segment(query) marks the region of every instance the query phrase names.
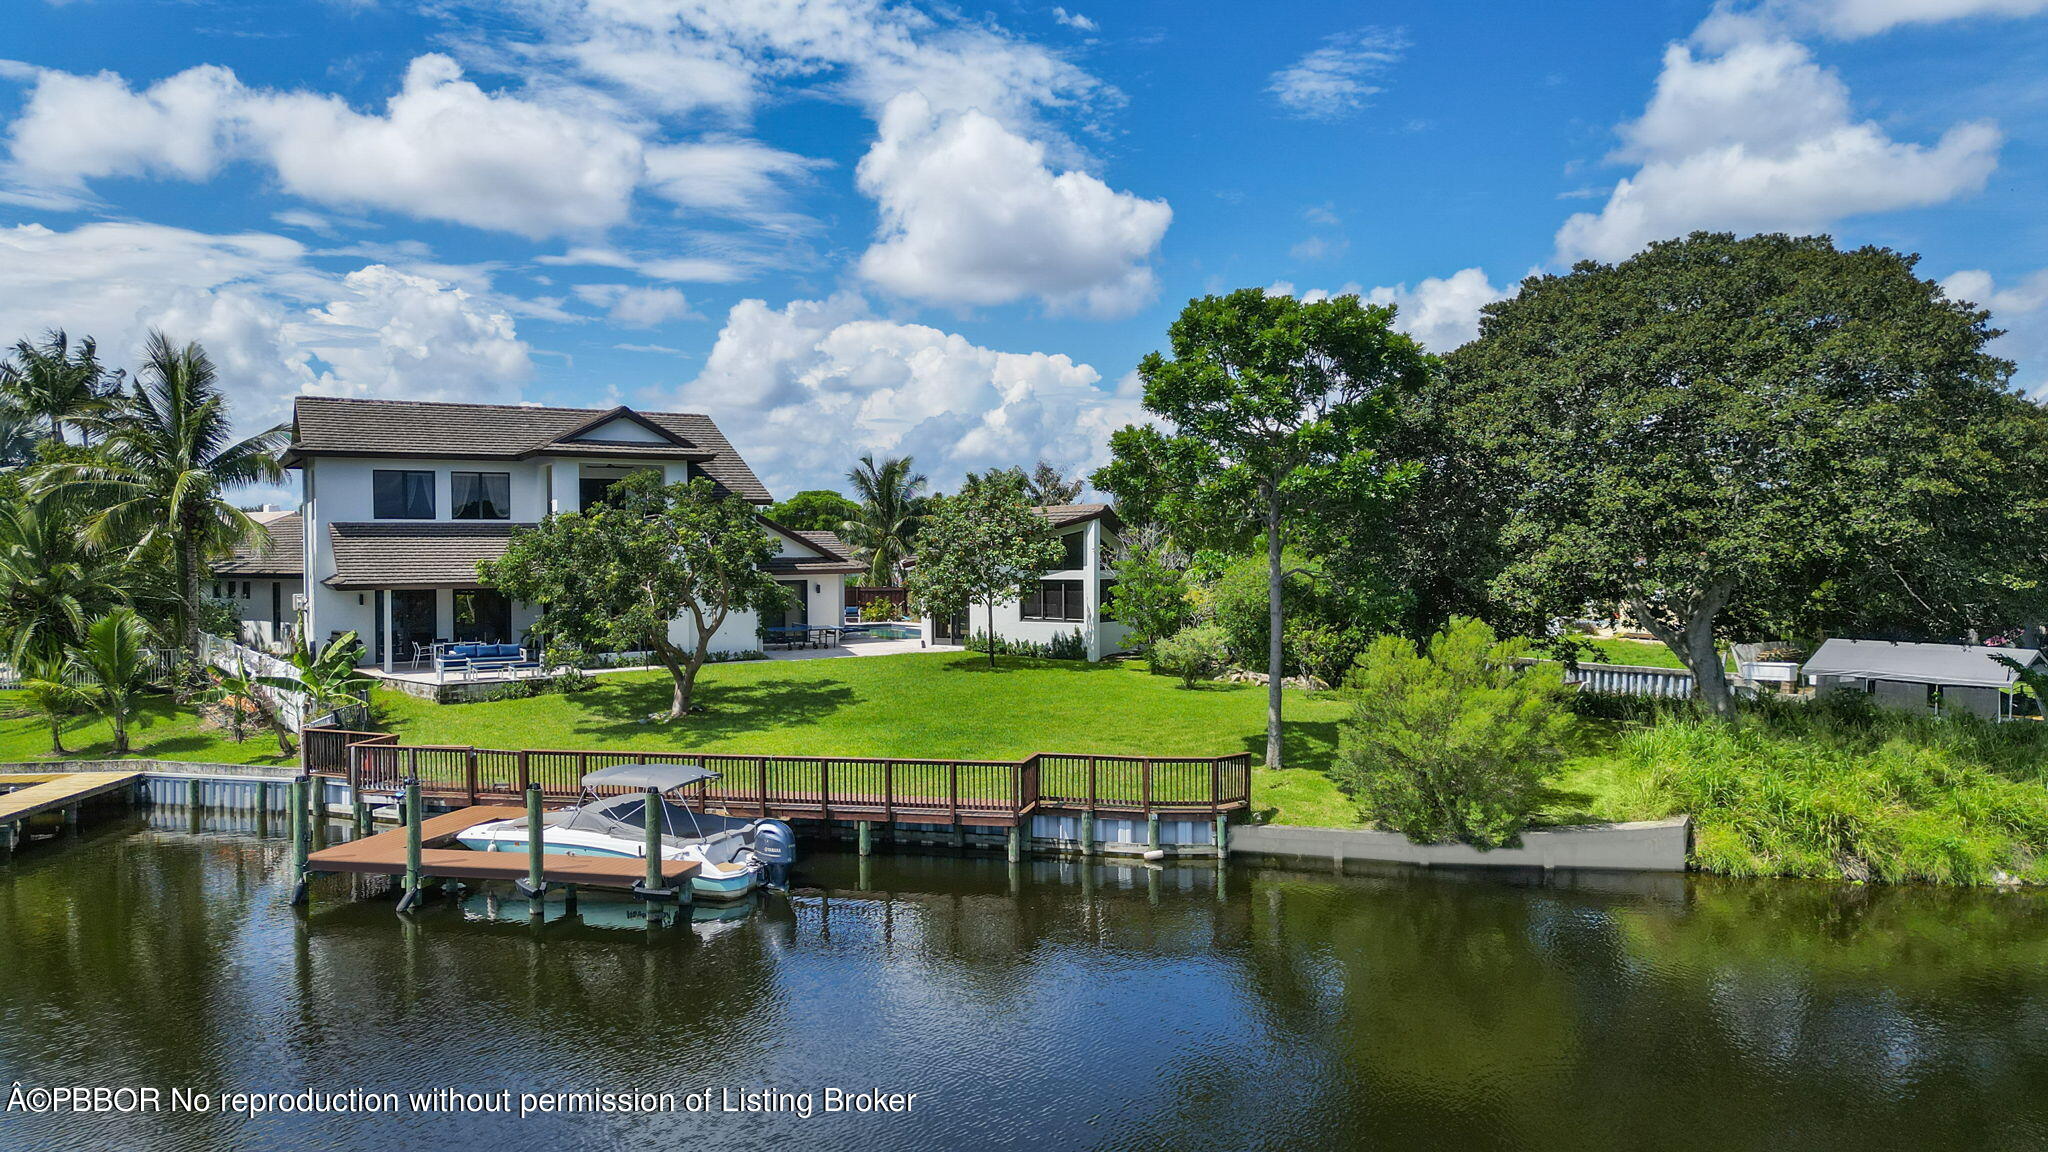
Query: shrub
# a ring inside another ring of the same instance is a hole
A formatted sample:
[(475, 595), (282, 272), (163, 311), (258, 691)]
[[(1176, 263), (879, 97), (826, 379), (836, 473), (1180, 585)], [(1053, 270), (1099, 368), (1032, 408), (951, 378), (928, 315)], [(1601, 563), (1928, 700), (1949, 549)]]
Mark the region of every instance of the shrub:
[(1227, 665), (1228, 645), (1223, 629), (1212, 623), (1186, 628), (1154, 643), (1150, 655), (1151, 666), (1155, 670), (1178, 676), (1185, 688), (1192, 688), (1196, 681), (1213, 677)]
[(1573, 724), (1564, 686), (1553, 669), (1518, 667), (1524, 641), (1498, 641), (1491, 629), (1477, 620), (1455, 619), (1422, 650), (1405, 637), (1381, 636), (1362, 655), (1351, 679), (1359, 699), (1353, 715), (1343, 724), (1336, 779), (1357, 798), (1363, 816), (1426, 843), (1453, 839), (1485, 849), (1513, 845), (1543, 800), (1546, 779), (1561, 756)]
[(859, 613), (859, 619), (865, 622), (884, 622), (896, 619), (899, 613), (897, 606), (889, 599), (876, 599), (863, 606)]
[(1084, 660), (1086, 656), (1086, 643), (1079, 628), (1070, 633), (1057, 634), (1049, 643), (990, 636), (986, 631), (975, 630), (968, 638), (965, 647), (971, 651), (987, 652), (993, 644), (994, 654), (1040, 659)]

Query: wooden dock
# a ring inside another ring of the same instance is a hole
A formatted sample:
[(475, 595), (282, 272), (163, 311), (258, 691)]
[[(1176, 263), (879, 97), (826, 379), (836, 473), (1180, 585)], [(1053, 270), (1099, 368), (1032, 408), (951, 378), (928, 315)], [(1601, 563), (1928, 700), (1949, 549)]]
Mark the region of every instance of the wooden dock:
[(140, 772), (77, 772), (0, 776), (0, 786), (22, 785), (0, 795), (0, 848), (11, 850), (20, 839), (22, 828), (28, 820), (43, 814), (60, 812), (75, 826), (80, 807), (86, 803), (130, 790), (144, 774)]
[[(465, 880), (525, 880), (529, 874), (526, 852), (485, 852), (445, 847), (463, 830), (488, 821), (526, 817), (525, 807), (480, 805), (425, 818), (420, 823), (420, 870), (423, 877)], [(403, 876), (407, 867), (408, 829), (401, 827), (309, 853), (306, 866), (310, 872)], [(638, 858), (582, 856), (543, 853), (543, 877), (550, 885), (632, 889), (646, 878), (646, 862)], [(664, 860), (660, 866), (666, 884), (685, 887), (700, 867), (695, 861)]]

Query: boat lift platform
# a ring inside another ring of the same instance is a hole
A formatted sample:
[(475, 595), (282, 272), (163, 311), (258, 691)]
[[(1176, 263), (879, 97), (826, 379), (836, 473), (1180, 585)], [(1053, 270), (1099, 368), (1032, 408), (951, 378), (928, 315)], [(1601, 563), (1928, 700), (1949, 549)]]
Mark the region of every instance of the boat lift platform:
[[(419, 869), (422, 878), (525, 881), (530, 877), (528, 855), (523, 852), (486, 852), (444, 847), (464, 830), (485, 822), (526, 817), (527, 809), (517, 806), (477, 805), (421, 819)], [(305, 865), (309, 872), (404, 876), (408, 868), (408, 830), (403, 826), (309, 853)], [(640, 859), (542, 853), (542, 877), (548, 885), (636, 890), (646, 878), (646, 862)], [(700, 867), (696, 861), (663, 859), (660, 870), (666, 887), (684, 891)]]

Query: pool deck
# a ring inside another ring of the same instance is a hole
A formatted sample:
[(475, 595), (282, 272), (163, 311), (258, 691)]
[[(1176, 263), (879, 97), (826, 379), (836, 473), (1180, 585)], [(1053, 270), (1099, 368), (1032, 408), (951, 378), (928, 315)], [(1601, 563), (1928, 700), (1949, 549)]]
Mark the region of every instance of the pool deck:
[[(833, 647), (772, 650), (764, 653), (766, 660), (807, 660), (912, 654), (922, 652), (952, 653), (965, 650), (958, 644), (928, 643), (918, 638), (898, 639), (870, 639), (854, 634)], [(541, 679), (547, 674), (539, 670), (494, 672), (466, 679), (457, 674), (442, 679), (430, 667), (414, 668), (402, 664), (389, 673), (374, 665), (361, 667), (360, 671), (376, 679), (397, 683), (438, 686), (446, 684), (504, 684), (516, 679)], [(635, 665), (631, 666), (587, 670), (591, 675), (600, 676), (626, 672), (663, 670), (660, 665)]]

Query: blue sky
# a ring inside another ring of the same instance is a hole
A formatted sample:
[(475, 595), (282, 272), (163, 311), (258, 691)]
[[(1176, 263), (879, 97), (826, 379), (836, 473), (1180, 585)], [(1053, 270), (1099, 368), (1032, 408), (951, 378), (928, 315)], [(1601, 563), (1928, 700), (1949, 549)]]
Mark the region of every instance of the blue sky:
[(966, 469), (1047, 458), (1072, 468), (1099, 464), (1109, 429), (1140, 416), (1130, 371), (1189, 296), (1250, 286), (1302, 293), (1357, 291), (1401, 305), (1404, 325), (1438, 350), (1470, 338), (1477, 309), (1525, 276), (1695, 228), (1818, 230), (1923, 254), (1922, 272), (1994, 310), (2029, 391), (2048, 381), (2048, 0), (1752, 0), (1688, 3), (999, 4), (972, 9), (860, 2), (696, 3), (685, 0), (314, 0), (286, 5), (219, 0), (14, 0), (0, 59), (0, 334), (60, 326), (97, 336), (120, 362), (152, 325), (204, 343), (221, 363), (245, 424), (282, 419), (293, 392), (694, 409), (712, 413), (777, 493), (833, 482), (860, 450), (913, 454), (943, 487)]

